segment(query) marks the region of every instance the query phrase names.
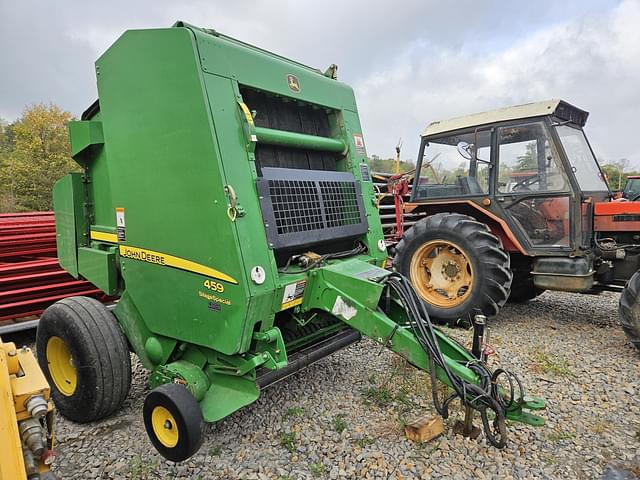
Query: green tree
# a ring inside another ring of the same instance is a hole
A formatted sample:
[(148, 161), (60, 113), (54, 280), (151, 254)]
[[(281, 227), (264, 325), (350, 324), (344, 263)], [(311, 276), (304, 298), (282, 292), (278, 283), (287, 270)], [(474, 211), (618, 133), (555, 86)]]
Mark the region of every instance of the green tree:
[[(624, 168), (622, 167), (616, 162), (612, 164), (601, 164), (601, 168), (606, 178), (606, 180), (611, 190), (618, 190), (620, 185), (620, 191), (624, 189), (628, 176), (636, 176), (640, 175), (640, 172), (636, 171), (632, 171), (624, 172)], [(620, 179), (620, 174), (622, 176)]]
[(7, 123), (4, 119), (0, 118), (0, 213), (15, 210), (15, 200), (2, 176), (2, 172), (6, 171), (9, 153), (12, 149), (10, 140), (11, 136), (9, 127)]
[[(370, 169), (375, 172), (386, 173), (395, 173), (395, 159), (382, 159), (374, 155), (369, 160)], [(415, 168), (415, 166), (412, 162), (400, 160), (400, 172), (403, 173), (411, 170)]]
[(515, 166), (514, 171), (530, 171), (538, 169), (537, 158), (537, 150), (535, 141), (531, 141), (525, 145), (525, 153), (517, 157), (517, 162)]
[(0, 172), (0, 200), (5, 199), (0, 206), (3, 210), (27, 211), (43, 211), (52, 209), (52, 188), (54, 183), (65, 174), (78, 168), (71, 158), (68, 140), (67, 125), (72, 118), (71, 114), (54, 105), (37, 104), (26, 109), (21, 118), (4, 129), (5, 146), (9, 147), (4, 157)]
[(605, 165), (601, 165), (601, 168), (611, 189), (616, 190), (619, 183), (620, 172), (618, 168), (613, 165), (607, 164)]

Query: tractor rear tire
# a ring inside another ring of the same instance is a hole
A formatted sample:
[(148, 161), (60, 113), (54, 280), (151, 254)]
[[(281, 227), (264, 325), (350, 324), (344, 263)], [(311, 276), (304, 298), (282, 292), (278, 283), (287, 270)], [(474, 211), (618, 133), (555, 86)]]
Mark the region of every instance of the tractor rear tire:
[(619, 320), (629, 340), (634, 346), (640, 350), (640, 271), (637, 271), (631, 278), (623, 290), (619, 302)]
[(103, 304), (92, 298), (77, 296), (61, 300), (47, 308), (40, 319), (36, 339), (36, 346), (38, 362), (51, 387), (53, 400), (59, 412), (70, 420), (82, 423), (98, 420), (113, 414), (120, 408), (127, 396), (131, 385), (131, 366), (127, 341), (114, 316)]
[(394, 259), (394, 268), (409, 278), (418, 293), (425, 301), (429, 315), (436, 321), (452, 322), (479, 311), (490, 317), (495, 316), (508, 298), (512, 281), (509, 256), (504, 250), (500, 239), (491, 233), (488, 226), (469, 216), (456, 213), (439, 213), (421, 220), (408, 230), (397, 246), (397, 253)]

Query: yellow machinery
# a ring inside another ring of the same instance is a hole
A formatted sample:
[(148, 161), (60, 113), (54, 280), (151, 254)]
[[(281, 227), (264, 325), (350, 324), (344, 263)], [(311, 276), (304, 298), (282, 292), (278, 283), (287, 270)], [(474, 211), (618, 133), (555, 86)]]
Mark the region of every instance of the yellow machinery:
[(42, 479), (42, 480), (55, 478), (48, 468), (54, 459), (53, 446), (53, 428), (54, 418), (53, 405), (50, 399), (50, 388), (31, 350), (26, 347), (18, 349), (13, 342), (5, 343), (0, 340), (0, 480)]

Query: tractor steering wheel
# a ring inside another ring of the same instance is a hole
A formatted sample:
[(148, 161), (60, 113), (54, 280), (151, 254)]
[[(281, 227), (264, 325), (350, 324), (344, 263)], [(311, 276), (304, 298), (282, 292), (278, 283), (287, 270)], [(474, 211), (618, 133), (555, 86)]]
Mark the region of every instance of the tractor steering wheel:
[(537, 182), (541, 179), (539, 175), (535, 175), (525, 180), (523, 180), (515, 184), (513, 188), (513, 191), (531, 191), (530, 186), (531, 185)]
[(635, 195), (630, 201), (636, 201), (640, 200), (640, 193), (639, 193)]

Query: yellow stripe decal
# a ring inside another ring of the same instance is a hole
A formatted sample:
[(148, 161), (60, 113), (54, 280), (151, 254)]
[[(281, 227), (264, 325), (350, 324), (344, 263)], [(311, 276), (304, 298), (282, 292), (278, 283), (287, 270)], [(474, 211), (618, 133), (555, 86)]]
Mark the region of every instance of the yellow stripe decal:
[(238, 284), (237, 280), (221, 272), (209, 267), (185, 259), (154, 251), (130, 246), (120, 245), (119, 250), (120, 256), (145, 262), (159, 265), (168, 266), (199, 274), (234, 284)]
[(113, 243), (118, 243), (117, 235), (112, 233), (108, 233), (90, 230), (90, 237), (92, 240), (103, 241)]
[(251, 112), (245, 103), (241, 102), (239, 104), (244, 114), (247, 121), (250, 125), (254, 125), (254, 121)]

